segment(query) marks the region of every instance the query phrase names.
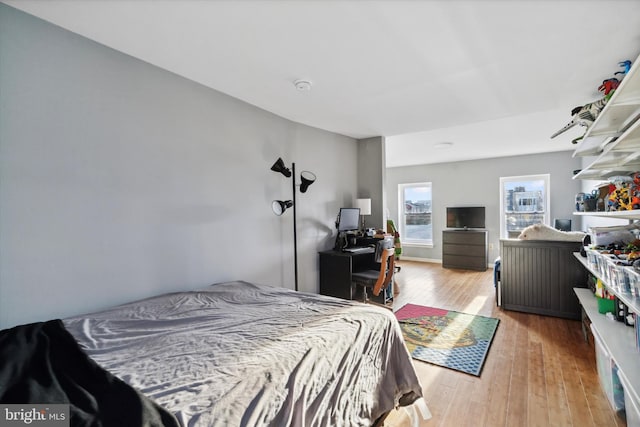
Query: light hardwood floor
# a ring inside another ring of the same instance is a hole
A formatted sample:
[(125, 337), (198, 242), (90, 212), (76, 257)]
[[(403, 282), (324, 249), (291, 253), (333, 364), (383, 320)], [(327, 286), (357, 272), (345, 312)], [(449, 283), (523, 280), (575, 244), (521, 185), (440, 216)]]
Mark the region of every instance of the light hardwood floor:
[[(491, 426), (566, 426), (585, 427), (626, 426), (625, 422), (615, 415), (599, 385), (592, 339), (588, 344), (584, 341), (580, 322), (576, 321), (502, 310), (496, 306), (492, 271), (480, 272), (444, 269), (439, 264), (401, 261), (402, 270), (395, 276), (400, 292), (394, 300), (394, 311), (407, 303), (424, 305), (500, 318), (500, 322), (480, 377), (462, 373), (415, 360), (414, 364), (423, 388), (423, 393), (432, 415), (429, 421), (421, 420), (420, 426)], [(392, 412), (384, 423), (386, 427), (407, 427), (411, 425), (409, 417), (403, 409)]]

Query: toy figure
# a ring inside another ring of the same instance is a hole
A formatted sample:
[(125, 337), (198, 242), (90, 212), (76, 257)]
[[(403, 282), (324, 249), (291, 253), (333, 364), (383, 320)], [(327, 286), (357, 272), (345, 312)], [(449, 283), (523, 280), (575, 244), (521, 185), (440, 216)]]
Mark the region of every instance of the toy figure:
[(629, 194), (629, 188), (624, 186), (620, 186), (610, 193), (608, 203), (609, 211), (617, 211), (628, 210), (629, 203), (630, 199)]
[(640, 191), (635, 187), (630, 190), (630, 201), (628, 207), (629, 210), (636, 210), (640, 209)]
[(634, 195), (634, 186), (630, 177), (624, 176), (620, 176), (618, 177), (611, 177), (610, 180), (614, 187), (612, 191), (610, 192), (607, 205), (609, 211), (615, 211), (630, 210), (634, 209), (634, 205), (639, 206), (640, 208), (640, 198)]
[[(593, 123), (600, 112), (604, 107), (609, 99), (605, 97), (599, 100), (575, 108), (570, 112), (573, 117), (571, 121), (561, 129), (552, 135), (551, 139), (563, 133), (577, 125), (588, 127)], [(575, 139), (573, 143), (578, 142)]]
[[(596, 119), (605, 106), (608, 101), (620, 84), (620, 80), (616, 78), (612, 78), (603, 80), (602, 85), (598, 86), (598, 91), (603, 92), (604, 96), (602, 99), (580, 106), (576, 107), (571, 111), (572, 119), (570, 122), (551, 136), (552, 139), (577, 125), (583, 126), (588, 128)], [(623, 67), (623, 71), (617, 71), (614, 75), (622, 74), (622, 78), (628, 73), (631, 67), (631, 61), (627, 60), (618, 63), (619, 67)], [(570, 141), (575, 144), (584, 138), (584, 135)]]
[(608, 98), (610, 98), (613, 94), (619, 85), (619, 80), (615, 78), (611, 78), (603, 81), (602, 85), (598, 86), (598, 91), (603, 92), (604, 96)]
[(628, 73), (631, 67), (632, 63), (629, 59), (625, 61), (620, 62), (617, 64), (621, 67), (623, 67), (623, 71), (619, 71), (614, 73), (614, 75), (621, 74), (623, 75), (623, 77)]
[(636, 210), (640, 209), (640, 173), (634, 173), (632, 176), (632, 181), (633, 181), (630, 185), (630, 198), (631, 196), (630, 205), (630, 209)]

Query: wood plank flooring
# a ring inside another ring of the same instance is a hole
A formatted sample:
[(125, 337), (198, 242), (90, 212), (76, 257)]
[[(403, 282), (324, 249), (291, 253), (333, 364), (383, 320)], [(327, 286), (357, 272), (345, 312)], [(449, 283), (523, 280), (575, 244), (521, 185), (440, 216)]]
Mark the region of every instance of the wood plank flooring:
[[(489, 427), (506, 426), (565, 426), (586, 427), (626, 426), (625, 422), (614, 413), (599, 385), (592, 339), (588, 344), (584, 341), (580, 322), (551, 317), (502, 310), (496, 306), (492, 271), (480, 272), (445, 269), (439, 264), (404, 261), (398, 262), (402, 269), (395, 277), (400, 291), (394, 302), (394, 311), (408, 303), (418, 304), (499, 318), (500, 322), (481, 375), (477, 377), (415, 360), (414, 364), (422, 385), (424, 395), (432, 415), (429, 421), (420, 420), (420, 427), (451, 426)], [(408, 427), (412, 425), (409, 416), (403, 408), (392, 412), (384, 423), (385, 427)]]

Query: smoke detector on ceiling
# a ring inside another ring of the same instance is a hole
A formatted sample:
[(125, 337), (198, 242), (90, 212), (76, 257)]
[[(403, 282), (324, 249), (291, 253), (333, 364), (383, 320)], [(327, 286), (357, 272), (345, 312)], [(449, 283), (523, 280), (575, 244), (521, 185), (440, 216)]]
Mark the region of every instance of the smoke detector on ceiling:
[(312, 86), (311, 82), (307, 80), (295, 80), (294, 84), (297, 90), (302, 91), (310, 91)]

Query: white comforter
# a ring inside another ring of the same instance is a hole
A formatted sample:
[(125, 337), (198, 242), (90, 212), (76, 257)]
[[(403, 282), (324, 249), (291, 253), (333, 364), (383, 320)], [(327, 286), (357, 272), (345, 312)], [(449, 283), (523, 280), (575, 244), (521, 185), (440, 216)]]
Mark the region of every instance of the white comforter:
[(422, 392), (398, 324), (392, 313), (382, 308), (333, 298), (241, 282), (212, 285), (204, 290), (169, 294), (124, 305), (105, 311), (64, 320), (65, 325), (94, 360), (174, 413), (184, 426), (369, 426), (382, 414), (400, 404), (409, 404), (421, 396)]

